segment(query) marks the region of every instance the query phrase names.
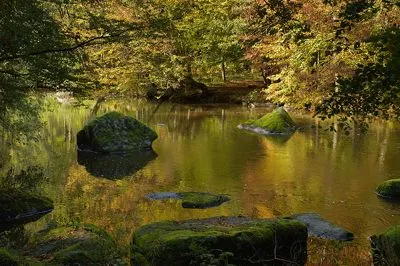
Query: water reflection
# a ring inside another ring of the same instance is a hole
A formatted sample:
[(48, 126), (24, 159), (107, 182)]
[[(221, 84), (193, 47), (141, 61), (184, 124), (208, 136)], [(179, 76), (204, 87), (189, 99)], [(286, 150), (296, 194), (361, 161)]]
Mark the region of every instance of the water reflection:
[(86, 151), (78, 150), (78, 156), (77, 160), (80, 165), (84, 166), (87, 172), (96, 177), (101, 177), (113, 180), (133, 175), (139, 170), (146, 166), (149, 162), (155, 159), (157, 155), (153, 150), (124, 154), (103, 154)]
[[(239, 130), (237, 125), (265, 114), (270, 109), (256, 108), (251, 111), (240, 106), (157, 105), (127, 100), (116, 100), (102, 103), (98, 110), (98, 115), (115, 110), (134, 117), (153, 128), (160, 137), (152, 144), (158, 159), (144, 156), (139, 159), (120, 158), (116, 159), (92, 158), (77, 153), (75, 136), (91, 116), (90, 109), (63, 106), (43, 115), (46, 122), (42, 141), (14, 147), (6, 153), (4, 147), (0, 148), (3, 168), (0, 172), (6, 174), (9, 169), (27, 169), (29, 165), (35, 165), (44, 169), (45, 182), (39, 184), (40, 192), (54, 200), (56, 206), (52, 214), (30, 226), (36, 229), (39, 224), (54, 220), (64, 222), (77, 221), (94, 224), (108, 230), (121, 245), (128, 245), (133, 231), (140, 225), (161, 220), (179, 220), (224, 215), (244, 215), (263, 218), (307, 212), (315, 212), (355, 233), (356, 241), (368, 249), (367, 237), (400, 222), (400, 205), (383, 201), (374, 194), (375, 187), (383, 181), (399, 177), (400, 131), (398, 124), (375, 121), (366, 134), (359, 134), (356, 129), (348, 136), (339, 132), (324, 131), (328, 124), (306, 116), (292, 114), (294, 119), (302, 129), (287, 139), (273, 139)], [(214, 209), (200, 210), (182, 209), (179, 203), (173, 202), (162, 203), (146, 199), (144, 195), (159, 191), (201, 191), (219, 194), (230, 194), (232, 200)], [(142, 159), (147, 162), (138, 167), (136, 163)]]

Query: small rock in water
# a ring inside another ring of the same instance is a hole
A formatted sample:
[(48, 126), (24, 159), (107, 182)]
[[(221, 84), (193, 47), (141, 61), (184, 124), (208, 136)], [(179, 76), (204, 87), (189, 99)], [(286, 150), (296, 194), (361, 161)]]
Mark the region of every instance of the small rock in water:
[(174, 199), (182, 199), (182, 197), (177, 194), (179, 193), (171, 192), (155, 192), (157, 193), (152, 193), (145, 196), (146, 198), (154, 200)]
[(182, 200), (182, 208), (202, 209), (216, 207), (230, 200), (230, 197), (226, 195), (222, 195), (209, 193), (199, 192), (158, 192), (156, 193), (152, 193), (145, 196), (146, 198), (154, 200), (160, 200), (171, 199)]
[(313, 213), (306, 213), (302, 214), (298, 214), (290, 217), (307, 225), (308, 231), (311, 236), (328, 239), (346, 241), (351, 241), (354, 237), (353, 233), (347, 231), (335, 225), (321, 217), (319, 214)]

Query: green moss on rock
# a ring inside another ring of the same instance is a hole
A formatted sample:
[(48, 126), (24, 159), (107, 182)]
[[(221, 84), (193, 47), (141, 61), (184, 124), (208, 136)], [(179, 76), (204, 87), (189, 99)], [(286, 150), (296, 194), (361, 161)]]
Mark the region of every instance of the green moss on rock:
[(92, 225), (80, 225), (78, 226), (64, 226), (51, 229), (42, 232), (33, 238), (29, 244), (27, 255), (42, 261), (50, 262), (53, 265), (125, 265), (117, 248), (112, 238), (104, 231)]
[(372, 236), (370, 237), (374, 264), (375, 265), (389, 266), (390, 265), (400, 265), (400, 224), (389, 229), (385, 232), (381, 234)]
[(272, 112), (257, 120), (250, 120), (243, 124), (238, 126), (239, 128), (255, 132), (261, 134), (271, 135), (276, 134), (290, 134), (294, 132), (297, 128), (296, 124), (292, 119), (288, 113), (281, 107)]
[(37, 220), (44, 215), (52, 211), (54, 207), (52, 202), (50, 199), (15, 190), (0, 190), (0, 230), (4, 230)]
[(394, 179), (385, 182), (378, 186), (376, 190), (377, 194), (382, 197), (392, 199), (400, 199), (400, 179)]
[(225, 202), (229, 201), (230, 197), (226, 195), (221, 195), (208, 193), (196, 192), (179, 192), (181, 193), (177, 193), (181, 198), (182, 196), (182, 207), (185, 208), (194, 208), (201, 209), (214, 207), (219, 206)]
[[(219, 258), (224, 257), (236, 265), (265, 265), (281, 263), (277, 258), (287, 260), (301, 265), (305, 264), (307, 257), (307, 229), (305, 225), (297, 221), (288, 219), (270, 220), (256, 220), (243, 217), (217, 217), (207, 219), (176, 222), (164, 222), (147, 225), (140, 228), (134, 233), (132, 244), (132, 261), (137, 263), (145, 257), (146, 261), (135, 265), (180, 265), (189, 265), (199, 263), (202, 259), (213, 257)], [(230, 254), (228, 257), (223, 254)]]
[(152, 142), (157, 138), (157, 133), (145, 125), (133, 118), (116, 112), (110, 112), (89, 122), (77, 135), (77, 139), (78, 147), (83, 150), (88, 150), (105, 153), (122, 153), (142, 151), (151, 149)]

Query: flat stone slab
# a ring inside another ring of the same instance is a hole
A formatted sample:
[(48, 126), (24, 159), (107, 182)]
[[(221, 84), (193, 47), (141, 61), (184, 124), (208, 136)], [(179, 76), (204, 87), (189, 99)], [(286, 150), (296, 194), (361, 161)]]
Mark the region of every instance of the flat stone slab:
[(344, 229), (337, 226), (321, 217), (319, 214), (313, 213), (305, 213), (303, 214), (299, 214), (291, 216), (290, 218), (294, 219), (303, 223), (307, 225), (309, 235), (320, 238), (336, 240), (345, 241), (350, 241), (354, 239), (354, 234)]
[(153, 200), (164, 200), (169, 199), (178, 200), (182, 201), (182, 208), (202, 209), (216, 207), (221, 205), (231, 199), (228, 195), (222, 195), (209, 193), (199, 192), (158, 192), (156, 193), (152, 193), (145, 196), (147, 198)]
[(44, 215), (49, 213), (54, 209), (53, 203), (50, 199), (14, 190), (0, 190), (0, 231), (7, 230), (14, 227), (38, 220), (40, 218)]
[(177, 266), (196, 265), (284, 265), (304, 265), (307, 260), (307, 229), (305, 225), (297, 221), (289, 219), (275, 219), (271, 220), (253, 219), (245, 217), (215, 217), (206, 219), (181, 221), (173, 221), (163, 222), (146, 225), (138, 229), (133, 235), (131, 250), (131, 264), (139, 266), (150, 265), (173, 265)]

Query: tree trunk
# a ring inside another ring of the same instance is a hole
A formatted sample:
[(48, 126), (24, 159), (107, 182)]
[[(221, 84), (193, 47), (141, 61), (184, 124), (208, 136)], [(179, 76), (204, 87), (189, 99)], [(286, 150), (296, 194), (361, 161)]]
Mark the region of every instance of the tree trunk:
[(186, 71), (185, 76), (188, 78), (192, 78), (192, 62), (190, 61), (189, 60), (186, 64)]
[(221, 65), (221, 75), (223, 82), (226, 82), (226, 75), (225, 62), (222, 62)]

